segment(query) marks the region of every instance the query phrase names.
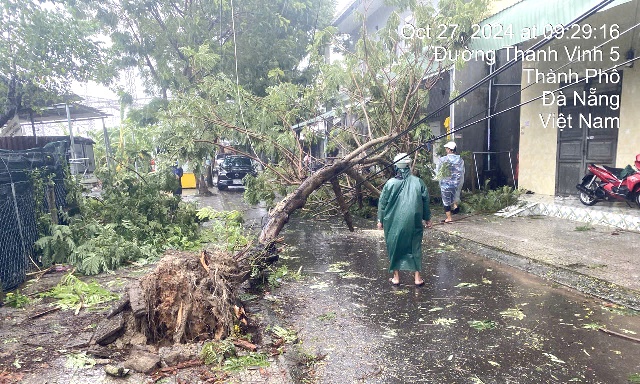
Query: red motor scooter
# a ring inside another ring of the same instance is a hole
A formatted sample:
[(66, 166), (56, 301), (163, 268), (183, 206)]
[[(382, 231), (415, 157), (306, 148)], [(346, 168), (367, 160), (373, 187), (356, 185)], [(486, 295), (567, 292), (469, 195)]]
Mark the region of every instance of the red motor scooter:
[[(579, 198), (582, 203), (589, 206), (596, 204), (600, 200), (620, 200), (628, 202), (633, 200), (640, 208), (640, 172), (622, 168), (614, 168), (602, 165), (589, 164), (588, 169), (590, 173), (583, 177), (582, 182), (576, 186), (580, 193)], [(640, 154), (637, 154), (635, 162), (636, 169), (640, 170)]]

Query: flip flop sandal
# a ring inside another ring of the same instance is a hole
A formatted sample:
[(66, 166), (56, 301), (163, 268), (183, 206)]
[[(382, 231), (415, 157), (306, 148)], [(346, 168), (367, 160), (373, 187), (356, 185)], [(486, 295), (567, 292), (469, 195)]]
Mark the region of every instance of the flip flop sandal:
[(415, 286), (417, 287), (421, 287), (425, 285), (425, 281), (424, 280), (420, 283), (416, 283)]
[(389, 278), (389, 282), (394, 286), (399, 286), (400, 284), (400, 282), (396, 283), (393, 282), (393, 278)]

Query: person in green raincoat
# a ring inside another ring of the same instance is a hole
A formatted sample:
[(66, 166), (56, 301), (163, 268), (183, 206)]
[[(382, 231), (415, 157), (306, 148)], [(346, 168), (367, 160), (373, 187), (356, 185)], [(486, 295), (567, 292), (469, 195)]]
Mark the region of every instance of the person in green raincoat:
[(411, 159), (406, 153), (400, 153), (394, 159), (396, 176), (386, 182), (381, 193), (378, 206), (378, 218), (377, 229), (384, 229), (385, 241), (390, 262), (389, 271), (393, 273), (393, 277), (388, 280), (395, 286), (400, 284), (399, 270), (415, 271), (414, 282), (416, 286), (423, 286), (425, 282), (420, 275), (422, 256), (422, 247), (423, 225), (431, 228), (431, 214), (429, 206), (429, 197), (426, 185), (420, 178), (412, 175), (409, 166)]

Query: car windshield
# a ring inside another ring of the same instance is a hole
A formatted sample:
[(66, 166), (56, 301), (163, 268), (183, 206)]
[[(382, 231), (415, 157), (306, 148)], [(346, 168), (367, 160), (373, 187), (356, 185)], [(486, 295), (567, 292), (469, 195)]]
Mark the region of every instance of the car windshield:
[(228, 166), (251, 166), (251, 159), (250, 159), (246, 157), (228, 157), (224, 159), (224, 164)]

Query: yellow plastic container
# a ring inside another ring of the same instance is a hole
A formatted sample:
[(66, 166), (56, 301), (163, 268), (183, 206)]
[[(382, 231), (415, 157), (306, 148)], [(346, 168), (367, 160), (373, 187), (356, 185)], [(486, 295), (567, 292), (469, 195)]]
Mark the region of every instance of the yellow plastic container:
[(187, 189), (195, 189), (196, 187), (196, 179), (194, 174), (192, 173), (184, 173), (181, 179), (182, 188)]

